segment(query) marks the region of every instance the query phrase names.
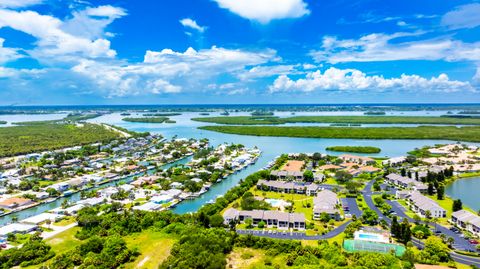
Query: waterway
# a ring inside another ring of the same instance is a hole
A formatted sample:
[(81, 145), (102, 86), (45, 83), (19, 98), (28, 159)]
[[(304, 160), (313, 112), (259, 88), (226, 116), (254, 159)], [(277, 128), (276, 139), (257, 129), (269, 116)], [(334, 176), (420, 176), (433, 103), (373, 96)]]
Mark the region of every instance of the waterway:
[(461, 199), (463, 204), (477, 211), (480, 211), (480, 197), (479, 193), (480, 189), (480, 177), (473, 177), (469, 178), (465, 178), (459, 179), (455, 181), (447, 186), (445, 191), (448, 196), (458, 199)]
[[(59, 207), (66, 201), (73, 203), (79, 201), (81, 198), (81, 192), (77, 192), (69, 196), (59, 198), (51, 202), (41, 204), (27, 209), (4, 216), (0, 218), (0, 227), (9, 223), (15, 218), (19, 221)], [(93, 190), (112, 186), (116, 186), (123, 183), (127, 183), (133, 181), (135, 177), (142, 175), (143, 174), (138, 174), (125, 177), (118, 180), (105, 183), (93, 188), (88, 190)], [(193, 157), (189, 156), (171, 163), (166, 164), (159, 167), (162, 169), (167, 169), (175, 165), (184, 164), (188, 163)], [(145, 173), (152, 174), (154, 170), (150, 170)]]
[[(90, 121), (95, 122), (108, 122), (135, 131), (147, 131), (161, 134), (167, 138), (180, 137), (201, 139), (207, 137), (214, 146), (224, 142), (231, 143), (239, 143), (249, 147), (257, 146), (262, 150), (262, 154), (255, 164), (225, 179), (220, 183), (213, 185), (208, 192), (193, 200), (187, 200), (182, 202), (173, 210), (177, 213), (186, 213), (196, 211), (204, 204), (223, 194), (248, 175), (264, 167), (276, 157), (283, 153), (296, 152), (317, 152), (326, 153), (325, 148), (329, 146), (345, 145), (364, 146), (376, 146), (383, 150), (378, 154), (368, 154), (369, 156), (384, 157), (392, 157), (405, 155), (409, 151), (427, 145), (443, 144), (453, 142), (444, 140), (373, 140), (351, 139), (329, 139), (307, 138), (272, 137), (245, 136), (230, 134), (226, 134), (196, 129), (200, 126), (209, 125), (209, 123), (195, 122), (190, 119), (194, 117), (203, 117), (194, 111), (177, 116), (169, 117), (177, 122), (173, 124), (134, 123), (122, 121), (123, 116), (117, 113), (102, 116)], [(407, 111), (403, 112), (389, 112), (388, 115), (426, 116), (426, 115), (437, 116), (445, 114), (445, 112)], [(364, 113), (358, 112), (308, 112), (302, 113), (298, 112), (294, 115), (361, 115)], [(231, 113), (231, 116), (249, 115), (243, 111), (238, 113)], [(291, 116), (288, 112), (274, 114), (280, 116)], [(461, 193), (454, 193), (452, 197), (461, 198)], [(219, 116), (220, 112), (210, 113), (210, 116)], [(132, 117), (141, 116), (140, 113), (131, 115)], [(327, 154), (342, 154), (329, 152)], [(460, 179), (456, 184), (462, 184)], [(480, 180), (475, 181), (480, 185)], [(473, 208), (476, 206), (469, 205)]]
[[(196, 112), (185, 112), (180, 115), (169, 117), (177, 122), (173, 124), (142, 123), (121, 121), (124, 117), (117, 113), (107, 114), (88, 121), (93, 122), (114, 124), (135, 131), (156, 133), (161, 134), (168, 139), (176, 137), (181, 138), (208, 138), (213, 147), (225, 142), (230, 143), (239, 143), (249, 147), (256, 146), (262, 150), (262, 154), (255, 164), (229, 176), (221, 182), (212, 186), (208, 192), (192, 200), (187, 200), (177, 205), (174, 211), (178, 213), (194, 212), (207, 202), (223, 194), (248, 175), (263, 168), (276, 157), (283, 153), (300, 152), (317, 152), (326, 153), (325, 148), (329, 146), (349, 145), (354, 146), (376, 146), (383, 150), (378, 154), (368, 154), (369, 156), (388, 157), (403, 156), (409, 151), (427, 145), (443, 144), (453, 142), (444, 140), (387, 140), (336, 139), (302, 138), (245, 136), (219, 133), (197, 129), (197, 127), (211, 124), (192, 121), (192, 117), (205, 117)], [(79, 199), (80, 193), (69, 197), (60, 199), (52, 203), (43, 205), (16, 213), (19, 219), (25, 218), (60, 206), (64, 199), (75, 201)], [(473, 208), (478, 208), (480, 204), (479, 200), (469, 200), (462, 191), (454, 191), (464, 184), (464, 180), (459, 180), (454, 183), (457, 187), (450, 186), (446, 189), (448, 194), (455, 198), (459, 198)], [(422, 116), (438, 116), (446, 114), (446, 111), (396, 111), (387, 113), (387, 115)], [(295, 115), (363, 115), (363, 112), (296, 112)], [(480, 179), (475, 181), (476, 187), (467, 187), (467, 190), (475, 191), (480, 189)], [(9, 222), (14, 213), (6, 217), (0, 218), (0, 224)], [(283, 117), (292, 116), (290, 112), (279, 112), (274, 115)], [(237, 113), (231, 113), (231, 116), (250, 115), (244, 111)], [(221, 112), (211, 112), (209, 116), (219, 116)], [(131, 118), (140, 116), (144, 113), (132, 113)], [(468, 196), (473, 196), (470, 191)]]

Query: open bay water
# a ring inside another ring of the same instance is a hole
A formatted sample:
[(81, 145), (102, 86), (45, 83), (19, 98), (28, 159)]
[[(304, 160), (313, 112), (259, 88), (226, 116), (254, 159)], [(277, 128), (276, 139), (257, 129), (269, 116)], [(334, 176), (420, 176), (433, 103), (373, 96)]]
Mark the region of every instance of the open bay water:
[[(325, 148), (329, 146), (347, 145), (356, 146), (376, 146), (383, 150), (379, 153), (366, 155), (377, 157), (389, 157), (404, 156), (408, 151), (428, 145), (452, 143), (452, 141), (442, 140), (393, 140), (333, 139), (307, 138), (275, 137), (247, 136), (231, 134), (226, 134), (196, 129), (200, 126), (213, 125), (209, 123), (191, 121), (192, 117), (205, 117), (196, 112), (186, 112), (181, 115), (169, 117), (177, 122), (173, 124), (135, 123), (122, 121), (123, 116), (118, 113), (107, 114), (89, 121), (96, 122), (104, 122), (120, 126), (130, 130), (142, 132), (146, 131), (160, 134), (169, 139), (174, 137), (183, 138), (208, 138), (213, 147), (222, 143), (238, 143), (250, 147), (256, 146), (263, 152), (255, 164), (228, 177), (221, 182), (213, 185), (208, 192), (192, 200), (185, 200), (173, 210), (177, 213), (183, 213), (194, 212), (206, 203), (225, 193), (231, 188), (237, 185), (240, 180), (261, 169), (278, 156), (284, 153), (310, 153), (317, 152), (326, 153)], [(294, 115), (363, 115), (359, 112), (309, 112), (302, 113), (298, 112)], [(429, 113), (442, 115), (446, 112), (404, 111), (390, 112), (396, 115), (425, 116)], [(230, 113), (231, 116), (237, 116), (250, 115), (246, 112)], [(274, 113), (279, 116), (291, 116), (288, 112)], [(411, 125), (393, 125), (372, 125), (377, 127), (386, 126), (413, 126)], [(210, 113), (209, 117), (220, 116), (220, 112)], [(129, 117), (135, 117), (143, 115), (134, 113)], [(328, 152), (328, 154), (342, 154), (338, 153)], [(462, 184), (460, 179), (456, 184)]]
[[(402, 156), (413, 149), (429, 145), (452, 143), (452, 141), (440, 140), (387, 140), (336, 139), (302, 138), (246, 136), (226, 134), (197, 129), (197, 127), (213, 124), (191, 121), (192, 117), (203, 117), (220, 116), (220, 112), (209, 112), (209, 116), (203, 116), (196, 112), (184, 112), (180, 115), (169, 117), (177, 122), (173, 124), (161, 123), (137, 123), (122, 121), (124, 117), (141, 117), (143, 113), (133, 113), (129, 116), (122, 116), (119, 111), (88, 120), (89, 122), (106, 123), (120, 126), (133, 131), (157, 133), (168, 139), (175, 137), (182, 138), (208, 138), (213, 147), (222, 143), (237, 143), (250, 147), (256, 146), (262, 150), (262, 154), (255, 164), (229, 176), (221, 182), (213, 185), (208, 192), (195, 199), (183, 201), (173, 210), (177, 213), (184, 213), (193, 212), (209, 201), (225, 193), (231, 188), (237, 185), (240, 180), (261, 169), (276, 157), (284, 153), (304, 152), (309, 153), (317, 152), (326, 153), (325, 148), (329, 146), (349, 145), (354, 146), (376, 146), (383, 150), (378, 154), (368, 154), (369, 156), (384, 157)], [(480, 178), (474, 179), (457, 180), (454, 184), (447, 186), (446, 190), (447, 194), (455, 198), (460, 198), (464, 203), (473, 208), (480, 209), (480, 196), (471, 194), (480, 189)], [(64, 199), (74, 202), (80, 200), (79, 193), (74, 195), (6, 216), (0, 218), (0, 226), (10, 222), (14, 215), (20, 220), (60, 206)], [(23, 115), (3, 115), (1, 119), (9, 122), (18, 121), (59, 119), (66, 115), (59, 114), (43, 115)], [(307, 115), (363, 115), (363, 112), (355, 111), (327, 111), (325, 112), (295, 112), (295, 116), (290, 112), (275, 112), (275, 116), (285, 117)], [(387, 112), (387, 115), (409, 116), (437, 116), (444, 115), (448, 111), (415, 110), (417, 111), (395, 111)], [(405, 126), (417, 126), (413, 125), (395, 124), (390, 125), (378, 124), (369, 124), (362, 127)], [(251, 115), (247, 112), (232, 112), (230, 116), (244, 116)], [(303, 126), (307, 125), (322, 126), (321, 124), (292, 124), (296, 126)], [(329, 152), (329, 154), (342, 154)], [(117, 183), (108, 183), (114, 185)]]

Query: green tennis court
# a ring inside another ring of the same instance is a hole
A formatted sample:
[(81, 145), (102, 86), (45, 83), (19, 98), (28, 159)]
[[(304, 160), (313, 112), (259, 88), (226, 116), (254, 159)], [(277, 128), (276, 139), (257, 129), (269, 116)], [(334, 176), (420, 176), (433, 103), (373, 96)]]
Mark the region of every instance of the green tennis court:
[(395, 244), (390, 244), (374, 242), (369, 241), (357, 240), (345, 240), (343, 244), (344, 250), (352, 252), (363, 251), (372, 252), (385, 253), (389, 253), (394, 252), (396, 256), (402, 256), (405, 251), (405, 247)]

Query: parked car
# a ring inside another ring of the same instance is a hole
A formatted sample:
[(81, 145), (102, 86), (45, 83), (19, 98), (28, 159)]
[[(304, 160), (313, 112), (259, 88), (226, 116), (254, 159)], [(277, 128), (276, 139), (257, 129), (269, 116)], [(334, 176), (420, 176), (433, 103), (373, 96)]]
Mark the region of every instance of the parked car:
[(480, 243), (476, 240), (472, 239), (469, 240), (470, 243), (476, 245)]
[(0, 246), (0, 248), (7, 248), (7, 245), (5, 243), (1, 243)]

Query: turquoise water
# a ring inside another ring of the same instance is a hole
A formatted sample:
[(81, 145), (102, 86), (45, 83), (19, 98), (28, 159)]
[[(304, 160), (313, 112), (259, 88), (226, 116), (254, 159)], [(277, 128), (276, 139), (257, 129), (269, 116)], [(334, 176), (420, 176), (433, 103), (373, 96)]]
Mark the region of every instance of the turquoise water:
[(0, 127), (3, 127), (12, 126), (12, 122), (16, 122), (35, 121), (56, 120), (61, 119), (67, 116), (69, 114), (65, 113), (58, 113), (52, 114), (54, 113), (50, 114), (24, 114), (4, 115), (0, 115), (0, 121), (7, 121), (7, 124), (0, 124)]
[(359, 238), (366, 239), (379, 240), (380, 238), (379, 236), (370, 234), (366, 234), (360, 233), (359, 236)]
[[(188, 112), (181, 115), (169, 117), (178, 123), (171, 124), (135, 123), (122, 121), (123, 116), (118, 113), (113, 113), (89, 120), (91, 122), (99, 122), (112, 124), (136, 131), (145, 131), (161, 134), (167, 138), (177, 137), (182, 138), (208, 138), (213, 146), (223, 143), (239, 143), (249, 147), (257, 146), (262, 150), (262, 154), (256, 163), (228, 177), (221, 182), (212, 186), (208, 192), (193, 200), (188, 200), (181, 203), (173, 210), (178, 213), (194, 212), (209, 200), (214, 199), (223, 194), (248, 175), (263, 168), (276, 157), (283, 153), (296, 152), (319, 152), (326, 153), (325, 148), (329, 146), (347, 145), (356, 146), (375, 146), (381, 148), (382, 152), (378, 154), (368, 154), (372, 156), (391, 157), (405, 155), (409, 150), (427, 145), (432, 145), (452, 142), (443, 140), (372, 140), (350, 139), (327, 139), (305, 138), (269, 137), (244, 136), (219, 133), (197, 129), (197, 127), (209, 124), (197, 122), (191, 120), (192, 117), (203, 117), (196, 112)], [(51, 204), (45, 204), (35, 208), (16, 213), (19, 219), (25, 218), (59, 206), (63, 200), (59, 199)], [(433, 116), (444, 115), (446, 111), (406, 111), (387, 113), (387, 115), (397, 115), (422, 116), (429, 115)], [(324, 112), (320, 113), (312, 112), (304, 113), (298, 112), (294, 115), (363, 115), (363, 112)], [(10, 221), (13, 214), (6, 217), (0, 218), (0, 225)], [(73, 195), (65, 199), (73, 201), (79, 200), (79, 196)], [(292, 116), (289, 112), (274, 113), (279, 116)], [(231, 113), (232, 116), (239, 115), (250, 115), (246, 112)], [(477, 199), (476, 205), (473, 200), (471, 207), (478, 208), (480, 203)], [(221, 112), (213, 112), (208, 116), (219, 116)], [(140, 116), (144, 113), (132, 113), (132, 116)], [(480, 189), (480, 180), (477, 180), (477, 189)], [(463, 195), (460, 191), (454, 195)], [(456, 184), (463, 184), (461, 180)], [(16, 115), (7, 115), (6, 118)]]
[(474, 177), (470, 178), (461, 179), (457, 180), (447, 186), (445, 191), (447, 195), (454, 198), (461, 199), (464, 205), (466, 205), (475, 210), (478, 211), (480, 210), (480, 197), (479, 193), (480, 189), (480, 177)]
[(278, 207), (282, 205), (284, 205), (285, 201), (280, 199), (265, 199), (265, 203), (266, 202), (272, 206), (274, 207)]
[[(179, 204), (173, 211), (180, 213), (194, 212), (207, 202), (223, 194), (248, 175), (264, 167), (276, 157), (283, 153), (296, 152), (319, 152), (326, 153), (325, 148), (329, 146), (343, 145), (362, 146), (375, 146), (381, 148), (382, 152), (378, 154), (368, 154), (369, 156), (390, 157), (405, 155), (409, 150), (427, 145), (451, 143), (451, 141), (441, 140), (372, 140), (350, 139), (328, 139), (306, 138), (271, 137), (244, 136), (231, 134), (225, 134), (196, 129), (201, 126), (209, 124), (189, 120), (193, 117), (202, 117), (194, 111), (170, 118), (178, 122), (174, 124), (158, 124), (123, 122), (120, 113), (105, 115), (90, 121), (95, 122), (106, 122), (136, 131), (148, 131), (154, 133), (159, 133), (168, 138), (176, 136), (180, 138), (208, 138), (213, 146), (226, 142), (231, 143), (239, 143), (249, 147), (257, 146), (262, 150), (262, 154), (255, 164), (230, 176), (221, 182), (212, 186), (208, 192), (193, 200), (187, 200)], [(430, 112), (420, 111), (386, 113), (390, 115), (429, 115), (436, 116), (445, 114), (446, 112), (436, 111)], [(362, 112), (327, 112), (317, 113), (313, 112), (303, 113), (298, 112), (294, 115), (362, 115)], [(238, 113), (231, 113), (231, 116), (248, 115), (245, 111)], [(275, 115), (282, 116), (291, 116), (287, 111)], [(220, 111), (209, 115), (210, 116), (220, 116)], [(137, 116), (134, 112), (131, 116)], [(340, 153), (332, 153), (328, 154), (342, 154)]]

